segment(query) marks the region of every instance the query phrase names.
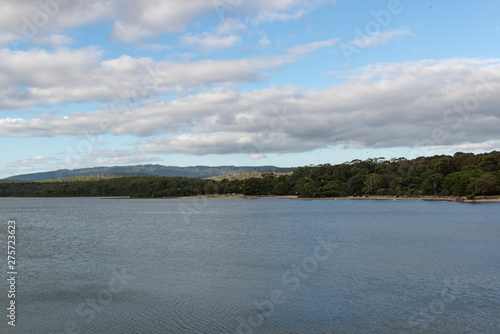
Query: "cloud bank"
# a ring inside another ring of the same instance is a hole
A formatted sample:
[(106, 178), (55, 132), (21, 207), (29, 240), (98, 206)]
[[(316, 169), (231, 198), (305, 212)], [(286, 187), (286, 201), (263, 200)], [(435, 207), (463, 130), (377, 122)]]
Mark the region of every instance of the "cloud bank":
[[(238, 92), (230, 87), (217, 87), (206, 91), (180, 96), (168, 101), (156, 99), (120, 110), (100, 110), (86, 113), (74, 112), (64, 117), (56, 116), (38, 117), (30, 119), (14, 118), (0, 118), (0, 135), (14, 137), (45, 136), (70, 136), (94, 134), (102, 130), (103, 119), (108, 125), (104, 131), (118, 135), (132, 135), (145, 138), (153, 136), (130, 149), (130, 153), (153, 154), (183, 153), (195, 155), (242, 153), (254, 154), (302, 152), (334, 145), (377, 147), (461, 145), (467, 143), (478, 145), (499, 139), (500, 117), (500, 60), (496, 59), (457, 59), (429, 60), (400, 63), (381, 63), (344, 74), (344, 82), (324, 89), (311, 89), (304, 91), (299, 87), (291, 86)], [(184, 73), (186, 84), (192, 84), (199, 80), (215, 80), (209, 69), (215, 64), (202, 64), (188, 65), (178, 73)], [(241, 72), (241, 64), (236, 60), (232, 71), (227, 70), (228, 63), (221, 64), (225, 69), (220, 80), (232, 79), (256, 75), (255, 69), (263, 66), (259, 62), (245, 61), (249, 70)], [(136, 70), (138, 60), (118, 59), (101, 66), (107, 69), (118, 69), (125, 73)], [(199, 66), (191, 77), (185, 74), (191, 66)], [(152, 84), (154, 90), (167, 83), (161, 80), (159, 85)], [(87, 62), (74, 57), (75, 61)]]
[(66, 31), (95, 23), (102, 20), (107, 20), (113, 22), (113, 26), (110, 36), (113, 41), (128, 43), (134, 43), (144, 39), (156, 38), (161, 34), (167, 34), (185, 31), (188, 25), (201, 17), (211, 17), (220, 21), (229, 20), (242, 20), (251, 21), (257, 25), (270, 22), (296, 20), (322, 5), (333, 4), (334, 0), (242, 0), (236, 1), (218, 0), (214, 1), (200, 0), (87, 0), (83, 1), (71, 0), (22, 1), (10, 0), (3, 0), (0, 15), (0, 46), (19, 39), (32, 40), (41, 40), (60, 31)]

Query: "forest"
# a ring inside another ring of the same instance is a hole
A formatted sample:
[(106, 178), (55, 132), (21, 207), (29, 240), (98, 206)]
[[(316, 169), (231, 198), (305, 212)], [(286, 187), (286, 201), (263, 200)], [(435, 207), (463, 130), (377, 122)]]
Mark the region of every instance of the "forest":
[(84, 197), (129, 196), (135, 198), (155, 198), (221, 194), (272, 195), (293, 195), (303, 198), (362, 196), (372, 195), (402, 197), (437, 196), (458, 196), (472, 199), (478, 196), (491, 196), (500, 195), (500, 152), (495, 151), (488, 153), (478, 154), (457, 152), (453, 156), (443, 155), (413, 159), (397, 158), (387, 160), (381, 157), (364, 160), (355, 160), (335, 165), (327, 164), (299, 167), (293, 173), (283, 174), (265, 173), (260, 177), (230, 180), (225, 178), (219, 181), (197, 178), (140, 176), (90, 180), (86, 181), (78, 180), (55, 182), (18, 182), (0, 183), (0, 197)]

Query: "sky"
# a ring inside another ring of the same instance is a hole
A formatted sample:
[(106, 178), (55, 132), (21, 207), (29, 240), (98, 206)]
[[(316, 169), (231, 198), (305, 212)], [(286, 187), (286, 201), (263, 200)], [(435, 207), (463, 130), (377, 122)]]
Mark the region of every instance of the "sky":
[(173, 166), (272, 165), (284, 167), (340, 163), (356, 159), (430, 156), (458, 152), (488, 152), (500, 149), (500, 2), (493, 0), (390, 0), (386, 1), (330, 0), (43, 0), (32, 1), (0, 0), (0, 178), (21, 174), (54, 170), (119, 165), (156, 164)]

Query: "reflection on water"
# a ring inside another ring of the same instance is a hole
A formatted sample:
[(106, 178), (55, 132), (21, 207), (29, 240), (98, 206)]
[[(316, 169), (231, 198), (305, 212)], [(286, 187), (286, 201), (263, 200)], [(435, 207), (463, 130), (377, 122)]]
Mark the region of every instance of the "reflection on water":
[[(304, 201), (279, 199), (157, 200), (85, 199), (0, 199), (0, 211), (4, 220), (16, 218), (18, 247), (18, 316), (16, 329), (9, 327), (6, 320), (0, 326), (2, 333), (390, 333), (499, 333), (500, 295), (500, 205), (413, 201), (328, 200)], [(0, 237), (7, 241), (7, 229), (3, 223)], [(5, 306), (8, 301), (5, 293), (0, 293), (0, 303)]]

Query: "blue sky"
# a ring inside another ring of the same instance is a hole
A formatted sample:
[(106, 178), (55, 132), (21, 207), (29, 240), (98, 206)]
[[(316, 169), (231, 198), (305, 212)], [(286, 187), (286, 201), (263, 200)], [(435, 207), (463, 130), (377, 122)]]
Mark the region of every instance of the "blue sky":
[(498, 149), (500, 144), (500, 25), (498, 18), (500, 3), (492, 0), (459, 1), (223, 0), (53, 0), (25, 1), (3, 0), (0, 16), (0, 136), (1, 145), (0, 177), (58, 169), (147, 163), (182, 166), (197, 165), (267, 165), (290, 166), (341, 162), (372, 157), (413, 157), (463, 151), (479, 153)]

